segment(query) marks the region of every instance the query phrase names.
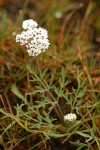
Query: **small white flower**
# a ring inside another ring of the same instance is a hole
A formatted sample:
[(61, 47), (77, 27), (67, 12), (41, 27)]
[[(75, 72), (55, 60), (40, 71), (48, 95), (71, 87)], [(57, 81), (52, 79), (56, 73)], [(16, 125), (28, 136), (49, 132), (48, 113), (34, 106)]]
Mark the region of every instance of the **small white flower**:
[(28, 20), (23, 21), (22, 27), (24, 28), (22, 29), (29, 29), (34, 28), (38, 26), (37, 22), (33, 21), (32, 19), (28, 19)]
[(62, 13), (61, 12), (57, 12), (54, 14), (55, 18), (60, 19), (62, 17)]
[(77, 118), (76, 114), (71, 113), (64, 116), (64, 121), (68, 121), (66, 120), (71, 121), (75, 121)]
[(37, 28), (37, 23), (31, 19), (23, 21), (22, 27), (25, 29), (28, 29), (24, 31), (21, 34), (17, 34), (16, 37), (16, 42), (20, 42), (20, 45), (25, 45), (27, 49), (27, 51), (29, 54), (29, 56), (36, 56), (42, 52), (45, 52), (48, 48), (50, 44), (48, 38), (48, 33), (46, 29), (40, 28), (42, 27)]

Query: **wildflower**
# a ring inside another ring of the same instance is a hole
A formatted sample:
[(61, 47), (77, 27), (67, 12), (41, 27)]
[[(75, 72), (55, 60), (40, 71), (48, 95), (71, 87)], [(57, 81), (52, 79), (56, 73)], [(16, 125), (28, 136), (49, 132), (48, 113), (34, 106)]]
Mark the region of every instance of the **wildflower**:
[(29, 56), (36, 56), (42, 52), (45, 52), (48, 48), (50, 44), (48, 38), (48, 34), (47, 30), (40, 27), (39, 28), (37, 27), (38, 25), (36, 22), (31, 19), (23, 21), (22, 27), (24, 28), (22, 29), (26, 29), (20, 34), (17, 34), (16, 37), (16, 42), (20, 42), (20, 45), (25, 45), (27, 49), (27, 51), (29, 54)]
[(68, 121), (66, 120), (71, 121), (75, 121), (77, 118), (76, 114), (71, 113), (64, 116), (64, 121)]
[(61, 12), (57, 12), (54, 14), (55, 18), (60, 19), (62, 17), (62, 13)]
[(22, 29), (30, 29), (38, 26), (37, 22), (36, 22), (31, 19), (23, 21), (22, 27), (24, 28)]

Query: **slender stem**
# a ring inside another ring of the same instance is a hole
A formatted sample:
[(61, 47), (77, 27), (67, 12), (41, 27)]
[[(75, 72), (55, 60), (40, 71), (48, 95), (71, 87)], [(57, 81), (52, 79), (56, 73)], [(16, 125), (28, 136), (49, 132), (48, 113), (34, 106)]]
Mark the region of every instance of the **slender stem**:
[(39, 61), (37, 57), (35, 59), (35, 64), (40, 75), (41, 70)]

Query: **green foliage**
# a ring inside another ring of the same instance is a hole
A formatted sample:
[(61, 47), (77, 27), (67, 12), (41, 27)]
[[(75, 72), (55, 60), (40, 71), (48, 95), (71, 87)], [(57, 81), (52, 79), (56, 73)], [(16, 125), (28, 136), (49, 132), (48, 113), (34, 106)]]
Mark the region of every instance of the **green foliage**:
[[(77, 79), (78, 85), (77, 89), (73, 88), (72, 89), (72, 93), (69, 93), (68, 90), (65, 90), (69, 83), (70, 83), (66, 78), (66, 73), (67, 73), (64, 67), (62, 67), (60, 76), (59, 77), (58, 81), (59, 87), (54, 84), (55, 73), (55, 69), (54, 71), (51, 75), (49, 82), (48, 83), (45, 79), (49, 78), (48, 77), (48, 69), (46, 69), (38, 74), (37, 70), (29, 65), (28, 64), (27, 68), (30, 72), (32, 75), (30, 79), (29, 80), (30, 82), (35, 84), (34, 88), (30, 92), (26, 92), (25, 95), (21, 94), (21, 92), (20, 92), (15, 84), (12, 84), (11, 89), (14, 94), (19, 98), (23, 101), (22, 102), (19, 106), (19, 103), (15, 108), (16, 115), (5, 112), (1, 108), (0, 112), (2, 112), (6, 118), (10, 118), (8, 119), (12, 122), (7, 125), (9, 126), (5, 128), (3, 132), (8, 138), (10, 135), (10, 130), (16, 128), (14, 127), (18, 124), (21, 128), (27, 132), (28, 132), (34, 136), (40, 134), (44, 135), (45, 136), (45, 140), (50, 140), (51, 137), (55, 138), (66, 137), (66, 136), (71, 137), (72, 133), (77, 134), (85, 138), (87, 143), (88, 142), (92, 142), (96, 141), (98, 144), (98, 139), (96, 138), (95, 140), (93, 129), (89, 132), (86, 131), (88, 130), (79, 131), (77, 130), (84, 121), (80, 122), (77, 121), (73, 123), (65, 123), (65, 125), (63, 125), (63, 118), (64, 115), (59, 103), (60, 98), (63, 98), (66, 103), (67, 103), (68, 107), (80, 114), (81, 110), (81, 109), (86, 108), (90, 106), (86, 101), (82, 107), (83, 98), (84, 100), (84, 95), (86, 91), (86, 87), (84, 88), (86, 81), (82, 82), (81, 81), (83, 73), (78, 74)], [(88, 147), (83, 143), (78, 144), (77, 142), (73, 142), (71, 143), (79, 146), (78, 150), (84, 147)], [(33, 98), (33, 106), (30, 102), (28, 98), (29, 97), (34, 97), (36, 94), (39, 98), (36, 100)], [(56, 107), (59, 111), (59, 114), (56, 114), (59, 116), (52, 116), (52, 113), (54, 113)], [(62, 120), (60, 120), (62, 124), (62, 125), (58, 125), (54, 123), (58, 120), (57, 117)], [(94, 127), (94, 132), (96, 129), (95, 124)], [(56, 97), (54, 97), (54, 94), (56, 94)], [(24, 110), (24, 107), (26, 107), (26, 110)]]

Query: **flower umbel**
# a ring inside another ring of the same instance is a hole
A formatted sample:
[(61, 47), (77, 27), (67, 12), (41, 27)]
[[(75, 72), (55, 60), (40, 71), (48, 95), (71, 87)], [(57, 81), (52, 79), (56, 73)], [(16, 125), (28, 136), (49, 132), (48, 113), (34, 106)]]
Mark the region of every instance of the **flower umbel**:
[(37, 27), (38, 25), (36, 22), (31, 19), (27, 20), (23, 21), (23, 22), (22, 26), (24, 30), (21, 34), (17, 34), (16, 37), (16, 42), (20, 42), (20, 45), (25, 45), (27, 47), (27, 51), (29, 54), (29, 56), (36, 56), (42, 52), (45, 52), (48, 48), (50, 44), (48, 38), (48, 34), (47, 30), (40, 27), (39, 28)]
[(71, 121), (75, 121), (77, 118), (76, 114), (71, 113), (64, 116), (64, 121), (68, 121), (66, 120)]

